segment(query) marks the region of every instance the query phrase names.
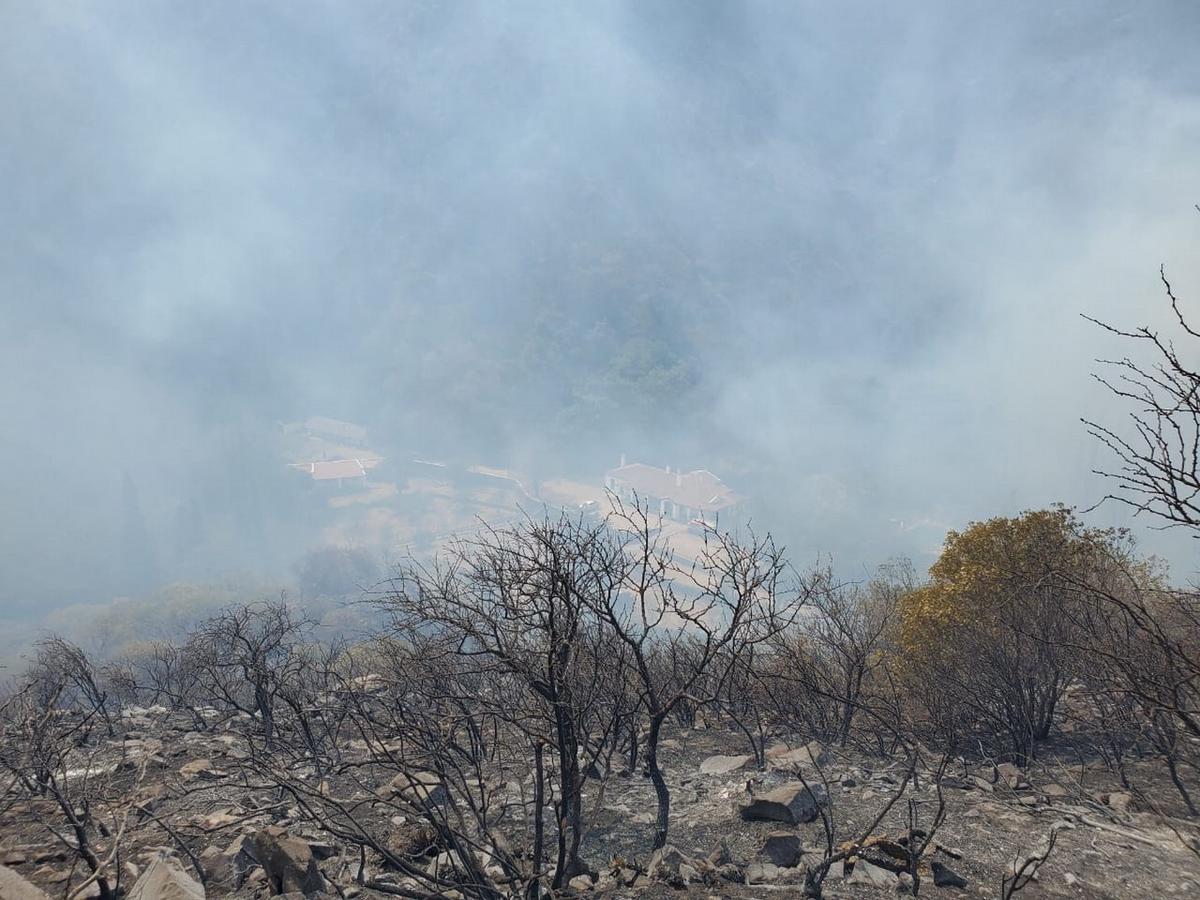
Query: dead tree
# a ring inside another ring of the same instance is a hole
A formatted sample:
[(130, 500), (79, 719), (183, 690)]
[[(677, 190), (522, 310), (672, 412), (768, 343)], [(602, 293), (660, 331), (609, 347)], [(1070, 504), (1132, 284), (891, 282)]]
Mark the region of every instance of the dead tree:
[(104, 720), (94, 698), (74, 693), (78, 688), (71, 675), (59, 670), (57, 684), (45, 682), (46, 669), (38, 664), (29, 682), (6, 702), (0, 727), (0, 771), (9, 781), (9, 796), (21, 796), (36, 809), (35, 817), (45, 832), (47, 845), (60, 845), (84, 868), (84, 881), (67, 887), (75, 896), (93, 884), (101, 900), (114, 900), (121, 892), (122, 855), (129, 829), (135, 825), (133, 796), (144, 778), (144, 765), (114, 767), (101, 762), (101, 747), (90, 739), (90, 732)]
[(41, 684), (43, 694), (50, 692), (57, 694), (59, 703), (93, 712), (104, 725), (110, 737), (115, 733), (109, 691), (102, 676), (83, 648), (57, 635), (39, 640), (35, 645), (35, 656), (28, 675), (36, 683)]
[(552, 749), (556, 758), (557, 859), (550, 884), (556, 891), (573, 876), (589, 871), (580, 854), (585, 828), (582, 789), (588, 777), (587, 757), (596, 758), (614, 723), (612, 716), (599, 715), (610, 684), (623, 680), (611, 667), (620, 656), (604, 649), (612, 635), (595, 611), (615, 605), (623, 583), (626, 565), (620, 544), (605, 527), (563, 517), (557, 520), (527, 521), (505, 529), (485, 527), (475, 539), (455, 541), (441, 558), (428, 566), (412, 564), (399, 573), (379, 602), (392, 618), (394, 635), (407, 642), (429, 637), (461, 658), (520, 683), (526, 694), (521, 708), (540, 711), (546, 730), (534, 745)]
[(609, 524), (623, 536), (625, 561), (622, 589), (597, 598), (596, 613), (629, 650), (648, 722), (644, 759), (658, 799), (653, 849), (665, 847), (670, 824), (670, 794), (658, 756), (663, 724), (682, 706), (698, 707), (713, 702), (741, 659), (756, 645), (765, 644), (792, 624), (800, 605), (799, 593), (787, 583), (785, 557), (768, 536), (743, 543), (730, 533), (711, 528), (706, 531), (704, 549), (690, 566), (677, 561), (644, 507), (625, 505), (614, 496), (610, 497), (615, 510)]
[(185, 649), (189, 666), (194, 666), (198, 674), (202, 694), (214, 704), (257, 718), (266, 747), (274, 746), (276, 701), (281, 687), (304, 662), (296, 651), (313, 623), (295, 614), (285, 601), (281, 600), (232, 607), (203, 623), (190, 637)]
[[(1182, 526), (1200, 535), (1200, 371), (1189, 362), (1189, 351), (1176, 348), (1175, 339), (1145, 325), (1128, 332), (1088, 316), (1084, 317), (1108, 331), (1149, 349), (1149, 362), (1127, 358), (1098, 360), (1105, 372), (1093, 376), (1117, 397), (1129, 403), (1128, 430), (1083, 419), (1090, 434), (1110, 449), (1117, 461), (1116, 469), (1095, 470), (1115, 486), (1107, 498), (1131, 507), (1135, 514), (1145, 513), (1162, 521), (1165, 527)], [(1200, 333), (1189, 323), (1165, 274), (1165, 267), (1160, 267), (1160, 279), (1170, 304), (1178, 330), (1177, 336), (1189, 345)]]

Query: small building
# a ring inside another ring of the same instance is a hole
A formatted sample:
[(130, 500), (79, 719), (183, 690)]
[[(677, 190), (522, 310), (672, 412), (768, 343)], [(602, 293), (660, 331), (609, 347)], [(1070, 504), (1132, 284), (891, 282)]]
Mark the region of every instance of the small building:
[(639, 463), (626, 464), (608, 471), (605, 478), (606, 487), (624, 501), (637, 502), (666, 518), (686, 524), (696, 521), (714, 524), (719, 516), (724, 518), (737, 515), (744, 500), (713, 473), (704, 469), (684, 472), (666, 467), (660, 468)]
[(342, 487), (346, 481), (354, 482), (358, 480), (365, 484), (368, 471), (374, 468), (383, 460), (379, 457), (364, 457), (359, 458), (324, 460), (302, 463), (292, 464), (293, 468), (308, 474), (314, 482), (323, 483), (337, 482), (338, 487)]

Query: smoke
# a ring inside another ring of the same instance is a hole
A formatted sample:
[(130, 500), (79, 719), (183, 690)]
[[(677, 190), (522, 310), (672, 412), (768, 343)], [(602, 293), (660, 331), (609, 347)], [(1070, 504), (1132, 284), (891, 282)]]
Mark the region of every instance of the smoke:
[[(312, 537), (278, 465), (277, 424), (319, 413), (364, 422), (392, 453), (432, 455), (597, 480), (621, 452), (652, 463), (712, 468), (754, 499), (756, 523), (777, 530), (800, 558), (828, 552), (850, 569), (901, 553), (927, 564), (948, 526), (1058, 500), (1090, 506), (1105, 490), (1090, 471), (1106, 462), (1077, 419), (1119, 420), (1122, 411), (1088, 379), (1092, 358), (1125, 352), (1079, 312), (1125, 324), (1166, 323), (1156, 267), (1165, 261), (1184, 296), (1200, 297), (1197, 145), (1200, 115), (1194, 54), (1200, 15), (1191, 3), (932, 4), (704, 3), (258, 3), (64, 4), (0, 8), (0, 172), (3, 182), (0, 487), (5, 498), (0, 606), (26, 610), (141, 589), (130, 568), (171, 579), (237, 569), (284, 572)], [(1146, 543), (1192, 574), (1185, 541), (1147, 533)], [(1126, 522), (1123, 511), (1102, 506), (1097, 522)], [(138, 555), (138, 530), (160, 545)]]

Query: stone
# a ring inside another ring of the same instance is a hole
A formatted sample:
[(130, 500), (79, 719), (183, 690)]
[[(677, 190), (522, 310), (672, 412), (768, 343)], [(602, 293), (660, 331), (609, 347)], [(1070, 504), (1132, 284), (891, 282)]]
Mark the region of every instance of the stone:
[(827, 765), (831, 760), (830, 754), (819, 741), (812, 741), (804, 745), (796, 748), (791, 748), (786, 745), (778, 745), (769, 749), (766, 753), (770, 767), (777, 769), (793, 769), (802, 768), (813, 769)]
[(59, 847), (43, 847), (34, 851), (30, 856), (30, 862), (35, 863), (64, 862), (68, 860), (68, 854), (66, 850)]
[(746, 885), (763, 884), (773, 884), (779, 881), (785, 871), (769, 862), (751, 862), (745, 869), (744, 876)]
[(776, 821), (788, 824), (803, 824), (815, 820), (828, 802), (827, 793), (822, 785), (814, 784), (807, 787), (797, 782), (751, 798), (749, 802), (740, 806), (739, 812), (742, 818), (749, 821)]
[(792, 868), (799, 865), (803, 856), (803, 847), (799, 835), (791, 832), (776, 832), (768, 835), (758, 855), (779, 868)]
[(200, 778), (207, 779), (215, 779), (223, 775), (213, 765), (210, 759), (197, 759), (184, 764), (179, 770), (179, 774), (186, 780), (191, 780)]
[(331, 843), (315, 838), (307, 838), (311, 852), (318, 861), (322, 861), (331, 859), (338, 855), (337, 848)]
[(749, 755), (739, 755), (733, 756), (715, 755), (707, 758), (699, 765), (699, 773), (706, 775), (723, 775), (744, 768), (753, 758)]
[(568, 887), (575, 891), (580, 893), (590, 891), (594, 886), (591, 878), (587, 875), (579, 875), (570, 879), (568, 883)]
[(430, 809), (446, 804), (447, 793), (441, 779), (436, 773), (420, 771), (398, 773), (381, 792), (385, 800), (399, 797), (422, 809)]
[(675, 846), (669, 844), (655, 852), (652, 856), (647, 870), (650, 877), (675, 887), (686, 887), (688, 883), (699, 875), (698, 870), (690, 858)]
[(934, 883), (938, 887), (951, 887), (963, 889), (967, 888), (967, 880), (942, 863), (934, 860), (931, 864), (931, 870)]
[(307, 841), (288, 834), (286, 830), (278, 826), (269, 826), (254, 834), (251, 843), (254, 858), (264, 870), (273, 895), (297, 891), (305, 894), (318, 893), (325, 891), (325, 882)]
[(961, 849), (935, 842), (935, 850), (953, 859), (958, 860), (963, 858), (964, 853)]
[(161, 851), (137, 880), (127, 896), (127, 900), (205, 900), (205, 891), (201, 883), (191, 876), (174, 856)]
[(1068, 791), (1064, 786), (1055, 783), (1049, 783), (1042, 787), (1041, 791), (1047, 798), (1064, 798), (1070, 795)]
[(200, 828), (205, 831), (215, 831), (235, 823), (241, 819), (242, 815), (231, 810), (222, 810), (210, 814), (206, 816), (198, 823)]
[(1127, 792), (1114, 792), (1109, 794), (1106, 800), (1106, 804), (1115, 811), (1120, 813), (1124, 813), (1128, 811), (1133, 799), (1131, 794)]
[(208, 855), (204, 865), (206, 876), (209, 881), (231, 891), (238, 889), (245, 883), (249, 873), (257, 864), (253, 843), (248, 835), (238, 835), (225, 850)]
[(50, 900), (49, 896), (41, 889), (13, 870), (0, 864), (0, 900)]
[(890, 871), (886, 869), (871, 863), (864, 859), (858, 859), (845, 883), (867, 885), (878, 887), (894, 887), (897, 882), (896, 875)]
[(1002, 782), (1008, 787), (1013, 790), (1029, 787), (1029, 783), (1025, 778), (1021, 769), (1014, 764), (1009, 762), (1003, 762), (995, 766), (997, 776), (998, 780)]

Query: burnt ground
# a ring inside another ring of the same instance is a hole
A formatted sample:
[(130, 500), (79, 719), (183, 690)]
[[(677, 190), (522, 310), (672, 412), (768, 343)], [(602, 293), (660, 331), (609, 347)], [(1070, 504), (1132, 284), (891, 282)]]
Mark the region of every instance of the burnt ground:
[[(1150, 788), (1132, 798), (1103, 767), (1063, 754), (1022, 770), (958, 761), (943, 778), (945, 817), (922, 864), (921, 896), (1001, 897), (1001, 883), (1015, 861), (1044, 847), (1052, 830), (1057, 844), (1035, 880), (1018, 895), (1027, 898), (1200, 897), (1200, 854), (1186, 847), (1186, 839), (1196, 845), (1196, 827), (1181, 816), (1166, 775), (1148, 762), (1135, 769), (1136, 783)], [(724, 774), (701, 774), (699, 765), (712, 754), (744, 754), (745, 739), (730, 731), (694, 730), (669, 734), (660, 753), (673, 794), (670, 843), (689, 858), (704, 858), (723, 845), (742, 873), (769, 883), (740, 884), (720, 879), (674, 887), (643, 876), (627, 886), (617, 879), (648, 865), (655, 809), (652, 783), (640, 773), (589, 781), (586, 793), (591, 831), (585, 846), (585, 858), (604, 876), (587, 893), (609, 897), (743, 897), (798, 896), (802, 869), (764, 870), (753, 865), (768, 834), (793, 832), (807, 848), (823, 847), (826, 834), (820, 822), (798, 825), (743, 821), (737, 811), (752, 780), (757, 793), (795, 780), (794, 768), (755, 770), (752, 764)], [(102, 742), (91, 763), (106, 772), (108, 793), (100, 808), (111, 811), (135, 796), (147, 812), (130, 816), (120, 867), (125, 889), (160, 846), (177, 848), (181, 839), (205, 863), (234, 840), (272, 823), (321, 846), (331, 842), (306, 826), (276, 793), (255, 788), (236, 774), (244, 753), (236, 733), (190, 732), (186, 723), (161, 716), (137, 718), (128, 734)], [(835, 844), (861, 836), (905, 779), (906, 761), (826, 749), (820, 767), (800, 767), (807, 780), (828, 784)], [(55, 896), (63, 898), (82, 877), (49, 829), (63, 817), (46, 801), (25, 799), (0, 805), (0, 860)], [(910, 799), (918, 827), (927, 827), (939, 800), (927, 773), (921, 772), (873, 833), (876, 839), (906, 837)], [(859, 883), (859, 876), (836, 865), (825, 885), (826, 897), (891, 897), (902, 883), (885, 871), (882, 885)], [(366, 893), (353, 884), (353, 868), (333, 845), (323, 847), (322, 870), (340, 894)], [(966, 880), (966, 888), (936, 887), (927, 866), (936, 860)], [(270, 894), (265, 879), (253, 871), (235, 896), (258, 899)], [(209, 897), (231, 893), (210, 881)]]

